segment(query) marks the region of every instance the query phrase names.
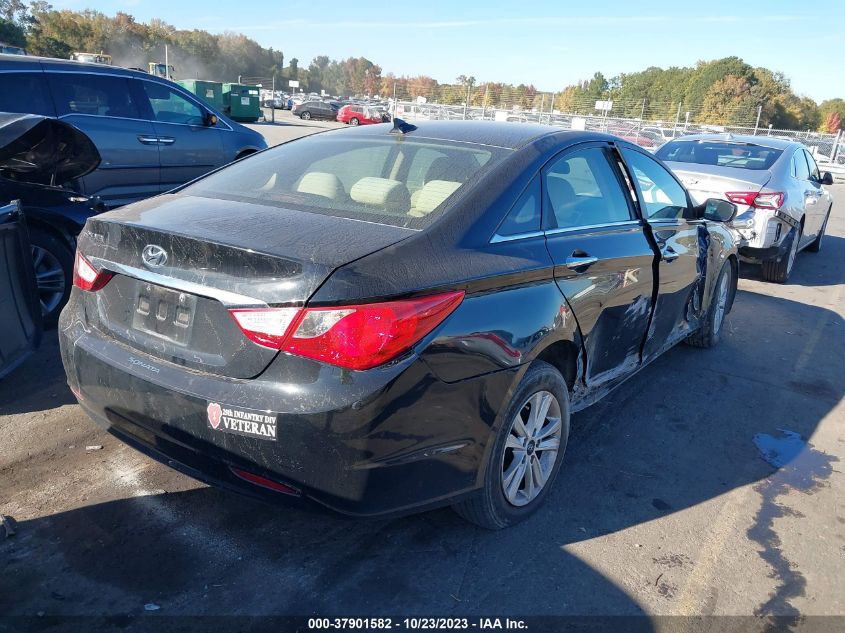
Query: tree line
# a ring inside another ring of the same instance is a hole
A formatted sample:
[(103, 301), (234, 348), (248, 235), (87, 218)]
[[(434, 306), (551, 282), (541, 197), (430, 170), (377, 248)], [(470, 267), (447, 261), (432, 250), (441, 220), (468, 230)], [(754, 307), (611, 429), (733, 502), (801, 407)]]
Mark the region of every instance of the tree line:
[(169, 63), (175, 66), (176, 77), (236, 81), (241, 77), (275, 79), (277, 87), (286, 88), (290, 80), (300, 81), (300, 89), (339, 96), (374, 95), (412, 99), (422, 97), (431, 102), (511, 109), (521, 108), (595, 115), (595, 101), (612, 100), (612, 116), (671, 121), (677, 120), (722, 125), (756, 125), (778, 129), (806, 129), (836, 133), (845, 118), (845, 100), (837, 97), (818, 104), (808, 97), (796, 95), (784, 74), (760, 67), (754, 68), (737, 57), (698, 62), (694, 67), (650, 68), (609, 78), (597, 72), (592, 78), (553, 92), (539, 90), (532, 84), (510, 84), (498, 82), (478, 82), (472, 77), (460, 76), (452, 83), (441, 83), (429, 76), (397, 76), (362, 56), (335, 60), (323, 55), (315, 57), (308, 66), (301, 66), (297, 57), (286, 60), (283, 51), (265, 47), (240, 33), (213, 34), (203, 30), (181, 30), (157, 18), (143, 24), (124, 11), (111, 17), (94, 10), (56, 10), (45, 1), (0, 0), (0, 41), (26, 48), (30, 54), (67, 59), (74, 52), (103, 52), (112, 56), (114, 64), (145, 69), (149, 61), (164, 62), (166, 44)]

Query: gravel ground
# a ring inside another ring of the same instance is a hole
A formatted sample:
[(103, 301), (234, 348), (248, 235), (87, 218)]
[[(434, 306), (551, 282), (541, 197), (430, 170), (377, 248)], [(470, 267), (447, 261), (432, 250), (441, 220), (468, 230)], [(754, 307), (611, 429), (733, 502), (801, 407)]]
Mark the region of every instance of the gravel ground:
[[(207, 487), (143, 457), (96, 427), (79, 409), (65, 384), (54, 331), (47, 332), (41, 351), (0, 384), (0, 513), (15, 518), (17, 535), (0, 540), (0, 615), (143, 615), (147, 603), (159, 606), (158, 614), (183, 615), (353, 614), (362, 615), (629, 615), (845, 615), (845, 486), (840, 459), (845, 451), (845, 321), (845, 219), (838, 205), (821, 254), (801, 253), (789, 285), (764, 284), (757, 268), (746, 266), (721, 346), (711, 350), (677, 347), (600, 403), (574, 416), (573, 432), (563, 469), (545, 508), (521, 526), (495, 533), (469, 526), (447, 509), (397, 519), (360, 521), (309, 510), (273, 507)], [(335, 124), (300, 124), (286, 113), (280, 125), (255, 125), (274, 143)], [(780, 470), (762, 458), (761, 450), (798, 446), (798, 457)], [(837, 186), (833, 195), (845, 200), (845, 186)]]

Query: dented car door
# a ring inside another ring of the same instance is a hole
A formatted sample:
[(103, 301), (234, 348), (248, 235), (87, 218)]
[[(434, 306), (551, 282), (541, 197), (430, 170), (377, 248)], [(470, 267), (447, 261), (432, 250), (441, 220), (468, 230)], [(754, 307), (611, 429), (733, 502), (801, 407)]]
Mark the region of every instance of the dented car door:
[(687, 336), (696, 327), (702, 310), (709, 242), (709, 234), (705, 224), (693, 218), (692, 208), (686, 191), (670, 172), (644, 152), (625, 147), (622, 153), (635, 185), (641, 213), (647, 222), (659, 253), (657, 261), (657, 291), (653, 316), (643, 350), (643, 360), (648, 361)]
[(633, 201), (625, 192), (625, 185), (610, 146), (604, 142), (578, 146), (553, 159), (543, 171), (544, 203), (543, 212), (547, 246), (553, 260), (555, 279), (573, 311), (583, 337), (586, 357), (585, 378), (588, 387), (608, 386), (635, 371), (640, 363), (641, 348), (652, 312), (654, 248), (646, 235), (643, 222), (637, 216)]

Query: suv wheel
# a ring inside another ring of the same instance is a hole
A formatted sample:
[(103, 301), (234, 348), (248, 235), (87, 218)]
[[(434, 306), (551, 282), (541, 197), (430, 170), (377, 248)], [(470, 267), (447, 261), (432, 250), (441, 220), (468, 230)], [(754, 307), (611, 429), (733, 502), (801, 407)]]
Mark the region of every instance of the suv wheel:
[(569, 407), (568, 388), (561, 374), (552, 365), (536, 360), (528, 369), (502, 417), (501, 427), (487, 461), (482, 488), (471, 496), (453, 506), (456, 512), (469, 521), (489, 529), (501, 529), (525, 520), (541, 506), (560, 469), (569, 434)]

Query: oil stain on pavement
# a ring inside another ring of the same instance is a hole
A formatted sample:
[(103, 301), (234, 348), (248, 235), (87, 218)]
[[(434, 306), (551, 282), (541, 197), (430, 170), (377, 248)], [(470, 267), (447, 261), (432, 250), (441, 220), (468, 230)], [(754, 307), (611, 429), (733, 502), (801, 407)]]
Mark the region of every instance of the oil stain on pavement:
[(756, 609), (755, 616), (777, 615), (799, 617), (799, 610), (790, 603), (791, 599), (805, 595), (806, 580), (802, 573), (787, 559), (781, 549), (781, 542), (773, 524), (777, 518), (802, 515), (785, 504), (778, 503), (778, 498), (793, 490), (809, 494), (823, 485), (822, 480), (827, 479), (832, 471), (832, 463), (839, 459), (814, 448), (797, 433), (780, 428), (781, 435), (777, 437), (764, 433), (755, 434), (753, 441), (763, 459), (778, 470), (753, 487), (762, 496), (762, 502), (752, 525), (747, 531), (747, 536), (762, 547), (759, 555), (773, 568), (772, 577), (780, 580), (779, 584), (767, 601)]

